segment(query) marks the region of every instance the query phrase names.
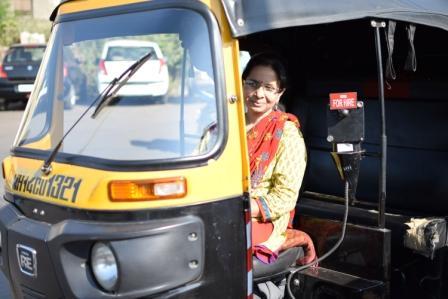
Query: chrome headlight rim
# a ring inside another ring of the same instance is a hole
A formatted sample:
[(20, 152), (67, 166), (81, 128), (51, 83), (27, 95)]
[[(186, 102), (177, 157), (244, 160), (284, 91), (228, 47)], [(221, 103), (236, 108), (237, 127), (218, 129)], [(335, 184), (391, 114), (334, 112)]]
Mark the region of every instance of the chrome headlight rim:
[[(101, 289), (109, 293), (114, 292), (118, 289), (119, 284), (120, 280), (120, 269), (116, 253), (114, 249), (109, 242), (105, 241), (98, 241), (93, 244), (91, 249), (90, 256), (90, 266), (93, 278)], [(112, 285), (108, 286), (102, 281), (98, 278), (99, 274), (96, 273), (99, 271), (95, 271), (94, 260), (94, 255), (99, 249), (99, 247), (107, 248), (111, 253), (115, 263), (116, 272), (116, 276), (115, 281)]]

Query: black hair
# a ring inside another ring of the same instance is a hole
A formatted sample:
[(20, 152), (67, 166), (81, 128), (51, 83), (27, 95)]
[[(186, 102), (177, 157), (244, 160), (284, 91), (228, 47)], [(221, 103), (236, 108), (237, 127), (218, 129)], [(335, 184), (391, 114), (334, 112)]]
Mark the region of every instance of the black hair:
[(256, 66), (267, 66), (273, 69), (276, 74), (278, 79), (279, 87), (282, 90), (287, 87), (287, 77), (286, 70), (279, 56), (273, 53), (268, 53), (260, 53), (253, 55), (247, 64), (244, 70), (242, 75), (242, 79), (245, 80), (251, 72)]

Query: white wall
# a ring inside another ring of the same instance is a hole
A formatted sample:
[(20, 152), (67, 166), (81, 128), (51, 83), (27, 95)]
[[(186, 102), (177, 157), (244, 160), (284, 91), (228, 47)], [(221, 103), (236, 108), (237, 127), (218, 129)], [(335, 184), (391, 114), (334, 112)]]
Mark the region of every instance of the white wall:
[(58, 0), (33, 0), (33, 17), (37, 19), (49, 19), (51, 13), (60, 1)]

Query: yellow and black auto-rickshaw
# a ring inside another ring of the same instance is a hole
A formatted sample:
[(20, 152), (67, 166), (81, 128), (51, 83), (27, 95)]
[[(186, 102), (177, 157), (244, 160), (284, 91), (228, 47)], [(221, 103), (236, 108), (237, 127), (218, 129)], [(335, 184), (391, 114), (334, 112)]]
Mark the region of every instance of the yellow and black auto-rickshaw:
[[(0, 209), (0, 268), (9, 279), (15, 298), (252, 298), (253, 282), (287, 278), (286, 297), (309, 298), (448, 298), (447, 232), (446, 227), (448, 184), (448, 97), (448, 48), (442, 41), (448, 37), (448, 4), (442, 1), (385, 1), (201, 0), (64, 0), (52, 13), (52, 31), (34, 87), (9, 157), (2, 162), (6, 205)], [(308, 151), (308, 166), (296, 210), (295, 226), (311, 235), (320, 257), (335, 252), (312, 268), (295, 266), (294, 256), (261, 272), (253, 267), (250, 248), (249, 175), (241, 82), (243, 58), (261, 51), (277, 51), (288, 63), (290, 85), (282, 100), (286, 110), (299, 116)]]

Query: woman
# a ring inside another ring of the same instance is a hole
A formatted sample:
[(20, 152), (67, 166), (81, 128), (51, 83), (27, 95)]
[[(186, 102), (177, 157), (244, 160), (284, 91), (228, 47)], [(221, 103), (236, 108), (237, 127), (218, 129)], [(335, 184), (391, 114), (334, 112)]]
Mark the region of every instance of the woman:
[(279, 59), (275, 55), (265, 53), (253, 56), (246, 66), (243, 75), (243, 90), (246, 107), (246, 125), (251, 175), (251, 191), (252, 239), (254, 255), (264, 263), (271, 263), (276, 260), (280, 251), (295, 246), (303, 246), (305, 250), (305, 257), (300, 261), (304, 263), (311, 262), (315, 257), (314, 247), (308, 235), (303, 232), (291, 229), (292, 220), (306, 165), (306, 150), (303, 138), (299, 129), (299, 124), (295, 116), (277, 110), (277, 105), (286, 88), (286, 72)]

